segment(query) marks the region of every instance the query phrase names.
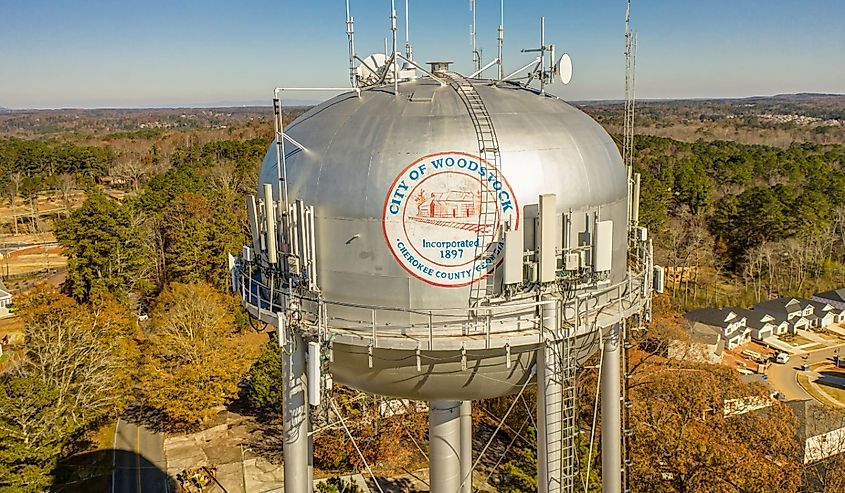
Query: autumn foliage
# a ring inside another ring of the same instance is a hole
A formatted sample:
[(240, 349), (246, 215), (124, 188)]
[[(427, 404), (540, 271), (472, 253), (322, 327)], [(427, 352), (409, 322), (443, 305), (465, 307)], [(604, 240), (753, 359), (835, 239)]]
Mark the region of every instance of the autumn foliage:
[(141, 370), (140, 384), (144, 405), (160, 412), (165, 416), (163, 427), (176, 430), (197, 428), (217, 414), (217, 407), (225, 404), (237, 396), (239, 384), (243, 379), (250, 364), (257, 356), (251, 346), (240, 346), (236, 338), (237, 330), (234, 314), (236, 300), (215, 290), (205, 283), (189, 284), (176, 283), (169, 286), (158, 298), (153, 312), (151, 334), (143, 344), (144, 354)]

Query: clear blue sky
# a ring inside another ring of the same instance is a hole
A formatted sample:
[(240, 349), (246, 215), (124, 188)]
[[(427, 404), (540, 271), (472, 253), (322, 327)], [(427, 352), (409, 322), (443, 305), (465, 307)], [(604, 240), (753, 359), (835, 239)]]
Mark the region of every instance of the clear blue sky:
[[(348, 85), (343, 0), (130, 0), (0, 0), (0, 106), (15, 108), (88, 107), (126, 107), (269, 101), (274, 86), (329, 85)], [(638, 96), (644, 98), (727, 97), (797, 92), (845, 92), (845, 0), (634, 0), (632, 22), (639, 33)], [(624, 1), (505, 0), (506, 68), (514, 69), (531, 59), (518, 49), (537, 45), (539, 16), (546, 15), (547, 41), (555, 44), (559, 53), (570, 52), (576, 72), (570, 86), (553, 88), (553, 92), (569, 100), (622, 98), (623, 94)], [(452, 59), (460, 72), (470, 69), (468, 0), (410, 0), (412, 41), (417, 60)], [(388, 28), (389, 0), (351, 0), (360, 54), (381, 51)], [(495, 54), (498, 0), (479, 0), (479, 43), (487, 60)], [(402, 17), (404, 0), (399, 0), (401, 47), (404, 36)]]

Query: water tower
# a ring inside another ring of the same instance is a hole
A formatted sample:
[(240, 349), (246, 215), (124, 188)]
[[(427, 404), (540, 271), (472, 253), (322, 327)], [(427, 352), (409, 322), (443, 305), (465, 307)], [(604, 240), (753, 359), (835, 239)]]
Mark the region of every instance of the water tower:
[(575, 477), (575, 372), (580, 361), (604, 345), (602, 382), (603, 476), (606, 491), (620, 491), (622, 458), (620, 348), (619, 327), (627, 318), (647, 312), (652, 280), (650, 250), (644, 229), (636, 227), (636, 184), (609, 135), (590, 117), (544, 90), (557, 77), (568, 79), (568, 56), (558, 60), (542, 38), (536, 61), (525, 68), (540, 88), (515, 79), (523, 70), (505, 75), (501, 61), (502, 27), (499, 54), (485, 69), (499, 68), (497, 77), (483, 78), (481, 69), (466, 77), (451, 70), (449, 62), (416, 63), (407, 42), (404, 56), (395, 50), (396, 9), (391, 12), (394, 53), (360, 60), (355, 53), (353, 20), (348, 16), (351, 89), (309, 110), (286, 128), (282, 126), (280, 90), (276, 90), (276, 139), (263, 161), (257, 194), (247, 200), (253, 242), (232, 265), (233, 284), (251, 315), (278, 328), (284, 352), (285, 492), (310, 491), (310, 406), (319, 405), (329, 379), (372, 394), (429, 401), (430, 491), (454, 493), (469, 490), (472, 465), (470, 401), (521, 393), (529, 384), (538, 386), (537, 433), (539, 491), (572, 491)]

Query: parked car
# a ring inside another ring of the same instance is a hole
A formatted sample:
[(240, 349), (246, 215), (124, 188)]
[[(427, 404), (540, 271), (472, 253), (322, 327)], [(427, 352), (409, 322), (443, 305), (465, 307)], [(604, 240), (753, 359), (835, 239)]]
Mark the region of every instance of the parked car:
[(788, 353), (784, 352), (778, 352), (775, 357), (775, 361), (780, 364), (785, 364), (789, 361), (789, 357)]

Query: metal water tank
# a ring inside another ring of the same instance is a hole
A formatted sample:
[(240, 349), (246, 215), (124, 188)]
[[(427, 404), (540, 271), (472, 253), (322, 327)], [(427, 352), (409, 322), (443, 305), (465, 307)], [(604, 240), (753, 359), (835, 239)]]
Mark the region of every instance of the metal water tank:
[[(651, 291), (650, 253), (645, 242), (629, 234), (630, 181), (615, 143), (596, 121), (564, 101), (514, 83), (465, 78), (450, 72), (385, 86), (375, 86), (342, 94), (307, 111), (284, 129), (284, 154), (278, 155), (278, 139), (270, 148), (261, 167), (257, 197), (249, 201), (255, 260), (233, 263), (233, 282), (250, 314), (277, 327), (287, 352), (285, 373), (286, 478), (301, 480), (307, 453), (308, 415), (303, 395), (317, 399), (317, 377), (305, 377), (305, 361), (326, 366), (334, 380), (369, 393), (429, 401), (432, 492), (467, 488), (471, 455), (468, 412), (470, 401), (518, 393), (535, 381), (538, 388), (538, 449), (543, 486), (574, 484), (574, 377), (578, 362), (598, 349), (605, 333), (605, 360), (612, 364), (602, 379), (602, 394), (619, 395), (619, 323), (643, 310)], [(605, 414), (619, 416), (618, 398)]]

